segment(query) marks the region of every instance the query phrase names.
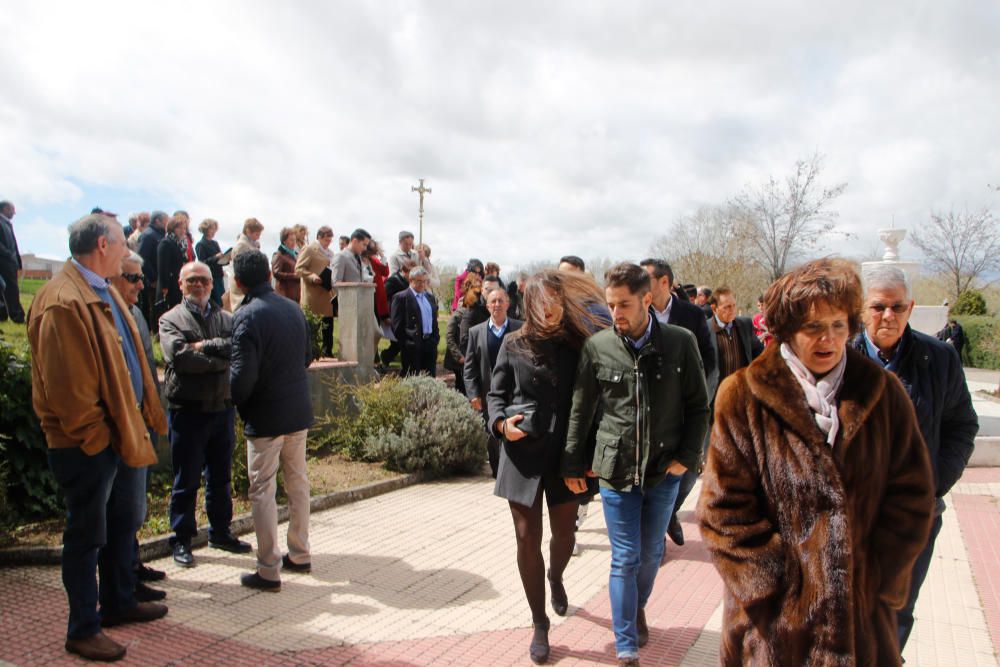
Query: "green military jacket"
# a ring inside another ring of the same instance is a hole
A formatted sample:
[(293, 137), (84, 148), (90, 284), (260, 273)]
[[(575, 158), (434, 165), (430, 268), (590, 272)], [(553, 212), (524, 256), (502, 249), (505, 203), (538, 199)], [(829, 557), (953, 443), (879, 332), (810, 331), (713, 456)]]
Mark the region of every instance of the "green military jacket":
[[(611, 327), (590, 336), (583, 347), (577, 373), (565, 447), (561, 462), (561, 477), (583, 477), (588, 470), (593, 470), (603, 487), (626, 490), (634, 486), (650, 489), (665, 478), (667, 468), (675, 459), (690, 469), (698, 468), (704, 438), (709, 422), (708, 396), (701, 359), (694, 336), (687, 329), (659, 323), (651, 313), (653, 325), (650, 338), (638, 352)], [(593, 431), (595, 416), (597, 420), (596, 445), (592, 453), (587, 450), (588, 437)]]

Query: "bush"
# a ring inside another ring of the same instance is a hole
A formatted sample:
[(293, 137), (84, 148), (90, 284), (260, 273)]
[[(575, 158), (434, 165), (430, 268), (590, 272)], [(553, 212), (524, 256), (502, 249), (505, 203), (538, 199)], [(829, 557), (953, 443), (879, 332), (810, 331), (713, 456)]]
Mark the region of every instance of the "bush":
[(960, 294), (954, 306), (950, 311), (952, 315), (968, 315), (979, 316), (988, 314), (985, 298), (980, 290), (968, 289)]
[(307, 445), (309, 454), (313, 456), (321, 456), (334, 452), (341, 452), (352, 460), (379, 461), (366, 452), (365, 444), (370, 436), (384, 429), (395, 433), (401, 430), (413, 400), (412, 389), (395, 376), (387, 376), (379, 382), (358, 386), (347, 392), (343, 386), (334, 384), (329, 393), (333, 406), (325, 415), (317, 419), (315, 427), (311, 432), (316, 434)]
[(964, 363), (975, 368), (990, 369), (1000, 369), (1000, 321), (997, 317), (984, 316), (967, 316), (956, 318), (964, 330), (967, 342), (962, 354)]
[(0, 517), (8, 521), (25, 522), (60, 516), (63, 512), (62, 493), (48, 466), (46, 440), (32, 406), (30, 357), (27, 352), (18, 352), (5, 341), (0, 340), (0, 451), (0, 466), (3, 470), (3, 485), (0, 490), (5, 508)]
[(310, 331), (312, 344), (312, 359), (316, 360), (322, 358), (322, 316), (315, 313), (308, 308), (303, 308), (303, 312), (306, 318), (308, 327)]
[(374, 458), (384, 460), (388, 469), (404, 472), (420, 471), (438, 474), (475, 471), (481, 467), (486, 451), (486, 436), (480, 415), (474, 411), (464, 397), (437, 380), (424, 376), (406, 378), (401, 384), (410, 389), (412, 398), (400, 430), (381, 428), (365, 440), (365, 451)]

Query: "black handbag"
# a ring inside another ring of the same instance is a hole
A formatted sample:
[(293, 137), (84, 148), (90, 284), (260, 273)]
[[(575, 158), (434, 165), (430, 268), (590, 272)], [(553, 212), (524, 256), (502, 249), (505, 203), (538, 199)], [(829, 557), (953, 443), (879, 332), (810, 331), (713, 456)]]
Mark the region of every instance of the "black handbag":
[(541, 425), (537, 423), (537, 406), (534, 402), (508, 405), (503, 411), (504, 417), (509, 418), (515, 415), (523, 415), (524, 418), (518, 422), (515, 426), (529, 436), (534, 437), (538, 437), (546, 432), (544, 428), (540, 428)]

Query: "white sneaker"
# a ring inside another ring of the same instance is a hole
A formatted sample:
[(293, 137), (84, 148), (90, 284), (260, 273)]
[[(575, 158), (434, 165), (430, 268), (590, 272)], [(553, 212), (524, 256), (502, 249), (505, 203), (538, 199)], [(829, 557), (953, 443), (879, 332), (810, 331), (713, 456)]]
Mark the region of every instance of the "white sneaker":
[(578, 507), (578, 515), (576, 521), (576, 528), (579, 529), (583, 524), (589, 512), (589, 503), (587, 504), (583, 504)]

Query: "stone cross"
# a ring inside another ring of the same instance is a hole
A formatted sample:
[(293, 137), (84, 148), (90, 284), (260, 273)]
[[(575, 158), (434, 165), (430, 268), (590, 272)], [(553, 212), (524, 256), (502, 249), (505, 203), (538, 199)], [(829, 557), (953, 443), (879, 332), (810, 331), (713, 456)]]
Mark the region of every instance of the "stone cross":
[(417, 192), (419, 195), (419, 232), (418, 243), (422, 243), (422, 229), (424, 209), (424, 195), (432, 192), (431, 188), (424, 188), (424, 178), (419, 179), (419, 187), (415, 186), (411, 186), (411, 192)]

